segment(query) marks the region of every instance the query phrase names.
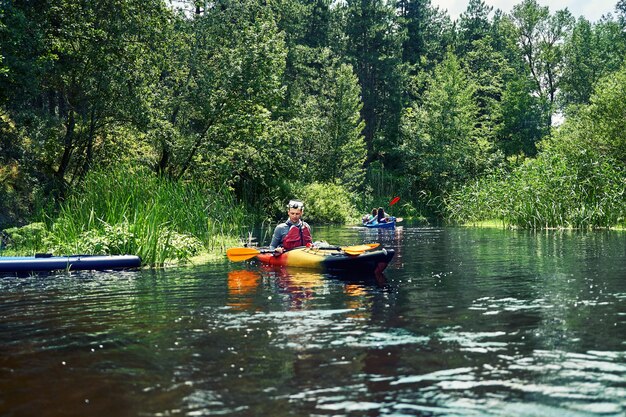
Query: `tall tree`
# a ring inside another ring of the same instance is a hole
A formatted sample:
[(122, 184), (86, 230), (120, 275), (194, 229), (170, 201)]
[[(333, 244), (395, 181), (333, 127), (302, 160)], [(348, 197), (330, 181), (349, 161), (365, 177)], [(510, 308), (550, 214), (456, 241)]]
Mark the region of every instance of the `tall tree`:
[(622, 27), (626, 27), (626, 0), (619, 0), (616, 5), (615, 9), (617, 13), (619, 22)]
[(479, 111), (477, 122), (482, 137), (495, 144), (497, 130), (502, 121), (501, 105), (503, 92), (508, 81), (513, 78), (514, 70), (509, 64), (501, 52), (494, 50), (490, 35), (472, 42), (471, 48), (464, 57), (463, 61), (467, 69), (468, 75), (476, 86), (475, 96)]
[(403, 43), (403, 61), (414, 65), (418, 65), (428, 52), (428, 34), (431, 10), (430, 8), (431, 0), (400, 0), (398, 3), (399, 15), (403, 18), (402, 22), (406, 29), (406, 37)]
[(430, 0), (399, 0), (398, 5), (398, 13), (400, 17), (400, 22), (406, 34), (402, 48), (402, 58), (408, 73), (407, 85), (404, 90), (405, 102), (419, 100), (424, 91), (424, 81), (425, 75), (432, 72), (435, 66), (444, 59), (445, 53), (453, 43), (454, 37), (454, 28), (447, 14), (432, 6)]
[(552, 115), (555, 110), (555, 101), (561, 78), (563, 66), (562, 62), (562, 43), (574, 20), (571, 14), (567, 9), (558, 11), (552, 16), (547, 6), (541, 7), (536, 0), (525, 0), (512, 8), (512, 19), (517, 29), (518, 41), (530, 72), (534, 80), (537, 94), (545, 99), (549, 104), (551, 109), (549, 123), (551, 124)]
[(588, 104), (593, 91), (594, 86), (599, 79), (607, 74), (618, 70), (624, 61), (626, 54), (626, 38), (619, 23), (611, 19), (604, 19), (597, 23), (593, 24), (581, 17), (577, 22), (564, 44), (563, 51), (564, 68), (560, 91), (560, 105), (565, 106), (572, 104)]
[(345, 4), (345, 29), (348, 40), (346, 53), (359, 79), (362, 91), (363, 103), (362, 115), (365, 122), (364, 134), (368, 151), (367, 163), (377, 159), (384, 159), (397, 144), (402, 106), (402, 94), (405, 82), (405, 70), (402, 63), (402, 43), (404, 39), (404, 33), (398, 22), (395, 4), (382, 0), (347, 0)]
[[(168, 11), (161, 0), (113, 0), (109, 2), (87, 3), (77, 0), (61, 0), (53, 2), (15, 2), (12, 15), (19, 23), (12, 32), (19, 33), (19, 27), (26, 25), (33, 29), (16, 36), (25, 42), (21, 54), (18, 50), (9, 64), (18, 75), (29, 74), (33, 75), (29, 82), (22, 82), (18, 77), (9, 77), (9, 81), (30, 89), (23, 99), (13, 95), (11, 109), (18, 109), (18, 100), (22, 100), (23, 116), (31, 117), (31, 122), (23, 126), (36, 126), (29, 134), (36, 135), (47, 125), (46, 134), (41, 138), (45, 143), (42, 164), (52, 171), (61, 187), (79, 181), (95, 160), (97, 152), (107, 149), (109, 138), (106, 134), (113, 126), (139, 122), (145, 112), (145, 74), (151, 72), (144, 66), (153, 49), (159, 42), (159, 29), (168, 16)], [(28, 72), (24, 73), (19, 69), (30, 60), (34, 63)], [(42, 58), (33, 61), (29, 56)]]
[(363, 164), (366, 158), (366, 149), (363, 134), (364, 124), (361, 118), (360, 111), (362, 107), (361, 96), (361, 90), (356, 77), (349, 65), (345, 64), (333, 69), (328, 73), (329, 84), (325, 90), (323, 108), (326, 122), (325, 131), (328, 138), (328, 146), (325, 153), (326, 154), (324, 171), (328, 173), (331, 180), (339, 182), (351, 191), (360, 190), (363, 184), (364, 174)]
[(474, 42), (482, 40), (490, 34), (491, 30), (491, 22), (489, 16), (494, 7), (489, 6), (482, 0), (470, 0), (466, 11), (462, 13), (458, 21), (458, 27), (459, 37), (457, 50), (458, 56), (463, 56), (471, 50)]
[(401, 18), (400, 22), (404, 28), (406, 34), (404, 39), (402, 56), (404, 62), (412, 66), (412, 75), (423, 70), (432, 70), (436, 64), (442, 61), (448, 46), (452, 45), (452, 25), (448, 16), (437, 8), (433, 7), (430, 0), (398, 0), (398, 13)]
[(328, 65), (333, 56), (329, 53), (332, 24), (332, 16), (329, 0), (282, 0), (273, 4), (278, 23), (278, 27), (284, 34), (286, 41), (287, 56), (284, 74), (284, 82), (286, 90), (285, 100), (281, 109), (281, 115), (286, 118), (293, 117), (301, 112), (300, 107), (309, 95), (319, 95), (321, 86), (319, 76), (320, 69)]
[(174, 178), (200, 178), (215, 184), (228, 184), (242, 194), (247, 183), (263, 186), (265, 180), (279, 174), (281, 170), (274, 169), (275, 163), (281, 159), (275, 156), (282, 149), (271, 145), (271, 114), (281, 100), (283, 92), (281, 81), (285, 63), (285, 50), (283, 40), (277, 29), (275, 17), (271, 8), (256, 0), (224, 1), (192, 17), (180, 20), (162, 60), (161, 79), (155, 93), (159, 106), (156, 110), (150, 135), (159, 155), (157, 165), (160, 171)]
[(476, 124), (479, 110), (474, 97), (476, 86), (464, 72), (456, 56), (450, 53), (444, 61), (436, 69), (427, 89), (422, 106), (408, 108), (403, 119), (403, 151), (406, 157), (406, 172), (413, 178), (415, 195), (423, 191), (435, 200), (449, 192), (455, 187), (480, 174), (485, 167), (487, 156), (490, 150), (490, 144), (481, 137)]
[(506, 157), (535, 156), (537, 152), (537, 143), (549, 133), (549, 126), (546, 122), (549, 109), (544, 99), (534, 94), (534, 81), (523, 72), (507, 82), (502, 93), (500, 107), (501, 123), (496, 126), (496, 145)]

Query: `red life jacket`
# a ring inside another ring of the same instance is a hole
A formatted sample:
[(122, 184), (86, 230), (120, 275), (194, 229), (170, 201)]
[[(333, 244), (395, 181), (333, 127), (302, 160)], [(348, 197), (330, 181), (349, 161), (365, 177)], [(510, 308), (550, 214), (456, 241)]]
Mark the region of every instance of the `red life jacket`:
[(312, 238), (309, 226), (306, 223), (302, 222), (300, 226), (295, 225), (291, 225), (290, 229), (283, 239), (282, 245), (285, 250), (290, 250), (297, 247), (301, 246), (305, 246), (309, 243), (312, 243)]

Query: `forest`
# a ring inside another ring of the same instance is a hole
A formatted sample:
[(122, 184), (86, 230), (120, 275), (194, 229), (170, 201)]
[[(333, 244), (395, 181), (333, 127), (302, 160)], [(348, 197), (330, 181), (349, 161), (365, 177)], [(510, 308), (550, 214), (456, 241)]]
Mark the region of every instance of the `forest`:
[(0, 0), (0, 224), (3, 246), (24, 251), (139, 253), (149, 264), (163, 264), (167, 258), (183, 259), (200, 251), (218, 252), (244, 236), (250, 225), (272, 223), (283, 217), (288, 198), (304, 199), (309, 223), (347, 223), (401, 195), (393, 213), (408, 218), (463, 224), (494, 222), (505, 227), (594, 229), (626, 226), (626, 0), (618, 0), (613, 11), (594, 23), (564, 10), (551, 10), (534, 0), (522, 0), (507, 14), (479, 0), (469, 0), (465, 12), (455, 21), (428, 0), (106, 0)]

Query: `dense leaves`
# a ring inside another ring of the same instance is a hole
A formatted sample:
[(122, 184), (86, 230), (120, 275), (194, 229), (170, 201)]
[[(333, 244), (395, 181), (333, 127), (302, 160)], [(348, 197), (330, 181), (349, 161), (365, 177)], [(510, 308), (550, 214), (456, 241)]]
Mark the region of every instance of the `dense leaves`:
[(607, 227), (626, 224), (626, 147), (624, 103), (626, 99), (626, 68), (602, 80), (591, 99), (591, 104), (580, 108), (578, 114), (572, 115), (552, 138), (545, 141), (537, 158), (526, 161), (510, 173), (502, 171), (468, 185), (451, 195), (447, 205), (450, 217), (463, 221), (472, 221), (500, 219), (509, 225), (532, 228), (574, 227), (579, 228)]
[(443, 195), (476, 175), (482, 168), (482, 160), (488, 153), (489, 144), (480, 136), (477, 122), (479, 109), (474, 98), (476, 87), (463, 71), (454, 55), (449, 54), (446, 60), (436, 68), (434, 76), (426, 91), (422, 106), (407, 109), (403, 125), (404, 129), (403, 134), (404, 142), (403, 151), (406, 156), (407, 171), (414, 175), (416, 188), (430, 191), (438, 195)]
[[(78, 201), (91, 172), (117, 172), (130, 165), (154, 180), (201, 187), (209, 195), (227, 195), (255, 216), (245, 221), (282, 216), (285, 199), (306, 195), (320, 220), (344, 222), (356, 208), (369, 211), (370, 206), (402, 193), (405, 215), (427, 214), (448, 215), (459, 221), (486, 215), (523, 226), (604, 225), (623, 221), (617, 201), (623, 186), (626, 160), (623, 69), (626, 52), (626, 8), (623, 0), (617, 2), (615, 18), (608, 14), (596, 23), (572, 16), (567, 10), (552, 11), (535, 0), (522, 0), (508, 15), (479, 0), (469, 0), (467, 9), (456, 22), (427, 0), (277, 0), (220, 0), (211, 2), (154, 0), (113, 0), (99, 3), (79, 0), (0, 1), (0, 224), (2, 228), (60, 215), (58, 201)], [(520, 188), (516, 201), (537, 215), (538, 221), (516, 221), (504, 210), (510, 200), (488, 192), (490, 188), (505, 190)], [(487, 197), (489, 213), (477, 210), (471, 214), (457, 205), (478, 193)], [(329, 192), (342, 196), (332, 208), (346, 212), (338, 216), (318, 202), (329, 201)], [(538, 195), (552, 219), (529, 201)], [(590, 210), (590, 204), (607, 216), (572, 215)], [(110, 224), (114, 231), (125, 230), (121, 224)], [(583, 204), (588, 196), (605, 196)]]

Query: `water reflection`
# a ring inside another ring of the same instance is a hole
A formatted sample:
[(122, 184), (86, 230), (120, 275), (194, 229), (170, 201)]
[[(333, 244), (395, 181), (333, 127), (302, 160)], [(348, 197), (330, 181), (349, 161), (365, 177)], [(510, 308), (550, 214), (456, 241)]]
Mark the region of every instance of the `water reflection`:
[(624, 352), (626, 316), (626, 241), (621, 233), (533, 233), (517, 231), (405, 227), (400, 230), (375, 232), (358, 229), (319, 228), (316, 236), (342, 245), (377, 240), (398, 252), (382, 277), (324, 274), (305, 270), (262, 267), (253, 262), (127, 273), (85, 273), (20, 279), (0, 277), (0, 415), (75, 416), (199, 415), (480, 416), (623, 416), (626, 410), (626, 356)]
[(228, 279), (227, 283), (229, 296), (227, 305), (239, 311), (251, 310), (254, 306), (254, 296), (258, 288), (261, 276), (258, 272), (247, 270), (242, 270), (228, 271)]
[(268, 268), (264, 271), (270, 278), (274, 278), (275, 285), (278, 290), (277, 292), (288, 310), (305, 310), (313, 307), (311, 301), (318, 295), (325, 292), (325, 283), (322, 275), (318, 273), (302, 271), (297, 269), (291, 270), (284, 268)]

